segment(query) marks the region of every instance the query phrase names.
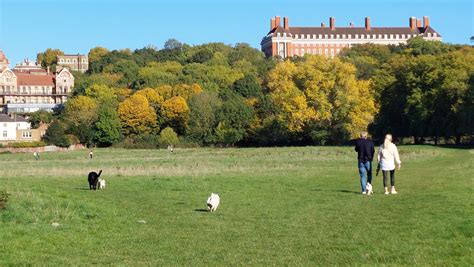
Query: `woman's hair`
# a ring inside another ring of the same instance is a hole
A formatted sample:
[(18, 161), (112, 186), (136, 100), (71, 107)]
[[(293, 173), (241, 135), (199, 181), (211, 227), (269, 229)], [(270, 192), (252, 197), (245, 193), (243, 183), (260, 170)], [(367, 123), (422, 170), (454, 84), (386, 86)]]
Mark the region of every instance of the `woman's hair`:
[(390, 134), (386, 134), (385, 137), (383, 146), (384, 148), (388, 148), (390, 144), (391, 142), (392, 144), (392, 135)]

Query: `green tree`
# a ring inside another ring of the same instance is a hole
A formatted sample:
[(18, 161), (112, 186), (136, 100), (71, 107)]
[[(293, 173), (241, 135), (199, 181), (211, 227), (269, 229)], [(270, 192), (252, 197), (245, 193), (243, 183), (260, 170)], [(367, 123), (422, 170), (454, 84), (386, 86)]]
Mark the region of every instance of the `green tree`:
[(61, 122), (57, 121), (53, 121), (46, 131), (43, 137), (43, 139), (47, 144), (54, 145), (61, 147), (68, 147), (70, 146), (70, 142), (65, 132), (65, 128), (63, 124)]
[(161, 147), (165, 147), (169, 145), (176, 145), (179, 143), (179, 139), (178, 136), (171, 127), (166, 127), (160, 132), (159, 137), (159, 143)]
[(208, 92), (206, 91), (191, 98), (189, 105), (190, 110), (189, 125), (186, 131), (187, 138), (197, 143), (206, 145), (213, 144), (216, 140), (214, 133), (214, 130), (218, 123), (216, 116), (216, 112), (222, 103), (218, 96), (216, 92)]
[(107, 103), (102, 103), (98, 111), (98, 119), (95, 125), (94, 138), (95, 142), (101, 146), (109, 146), (117, 143), (122, 139), (121, 131), (122, 127), (118, 115), (115, 102), (109, 102)]
[(39, 110), (37, 111), (29, 114), (29, 116), (28, 120), (31, 124), (31, 127), (34, 129), (38, 128), (42, 123), (50, 123), (53, 119), (53, 114), (50, 112), (43, 110)]
[(260, 86), (255, 76), (251, 75), (247, 75), (242, 78), (235, 81), (232, 87), (233, 90), (241, 95), (246, 98), (257, 97), (261, 95), (262, 91)]
[(53, 49), (49, 48), (42, 52), (38, 53), (37, 56), (37, 62), (40, 63), (43, 68), (47, 70), (48, 66), (53, 73), (56, 69), (57, 61), (57, 57), (61, 55), (64, 55), (64, 52), (58, 49)]

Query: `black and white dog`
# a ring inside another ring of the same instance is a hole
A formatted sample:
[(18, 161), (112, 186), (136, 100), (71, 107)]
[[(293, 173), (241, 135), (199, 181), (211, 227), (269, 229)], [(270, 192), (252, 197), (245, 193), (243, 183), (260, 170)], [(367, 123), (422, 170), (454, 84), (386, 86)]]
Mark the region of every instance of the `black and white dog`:
[(88, 175), (88, 180), (90, 188), (96, 190), (98, 187), (99, 178), (102, 172), (102, 170), (100, 170), (98, 174), (95, 172), (90, 172)]

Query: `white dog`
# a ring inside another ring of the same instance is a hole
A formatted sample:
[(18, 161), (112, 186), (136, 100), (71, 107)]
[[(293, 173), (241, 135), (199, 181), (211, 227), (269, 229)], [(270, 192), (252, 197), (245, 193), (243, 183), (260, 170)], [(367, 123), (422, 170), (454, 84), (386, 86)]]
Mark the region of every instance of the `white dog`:
[(369, 183), (367, 183), (366, 186), (366, 194), (369, 195), (373, 194), (372, 185)]
[(211, 196), (208, 198), (207, 203), (207, 210), (210, 212), (214, 212), (217, 208), (218, 207), (220, 202), (220, 198), (218, 194), (212, 193), (211, 192)]
[(106, 181), (103, 179), (99, 178), (98, 183), (98, 188), (100, 189), (104, 189), (106, 186)]

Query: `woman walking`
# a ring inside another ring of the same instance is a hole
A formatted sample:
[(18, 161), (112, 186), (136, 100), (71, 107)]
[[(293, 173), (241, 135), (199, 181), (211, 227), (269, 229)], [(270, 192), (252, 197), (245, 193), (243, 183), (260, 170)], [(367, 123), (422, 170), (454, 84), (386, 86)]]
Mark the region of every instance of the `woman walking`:
[(383, 174), (383, 182), (384, 186), (385, 194), (389, 194), (387, 182), (388, 175), (390, 174), (391, 189), (390, 194), (397, 194), (395, 187), (395, 163), (399, 171), (401, 167), (401, 163), (398, 151), (396, 145), (392, 141), (392, 135), (388, 133), (385, 137), (384, 143), (380, 146), (378, 156), (378, 160), (380, 168)]

